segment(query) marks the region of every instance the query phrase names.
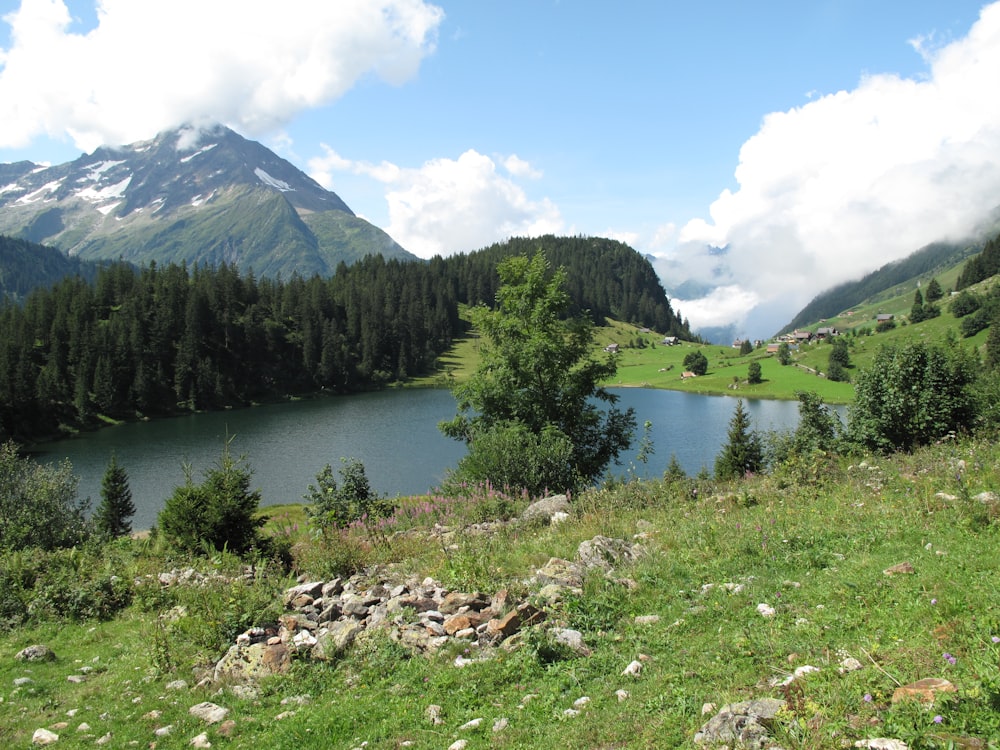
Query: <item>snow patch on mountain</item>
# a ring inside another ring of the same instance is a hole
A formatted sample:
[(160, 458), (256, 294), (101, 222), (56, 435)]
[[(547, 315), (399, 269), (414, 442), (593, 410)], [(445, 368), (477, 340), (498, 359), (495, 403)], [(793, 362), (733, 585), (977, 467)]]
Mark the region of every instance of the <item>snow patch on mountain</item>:
[(100, 180), (103, 174), (109, 170), (126, 162), (123, 160), (115, 161), (107, 160), (91, 166), (85, 178), (95, 182)]
[(259, 167), (254, 170), (255, 174), (262, 183), (283, 192), (294, 192), (294, 189), (287, 183), (281, 180), (276, 179), (270, 175), (264, 170)]
[(180, 159), (180, 163), (187, 163), (196, 157), (209, 151), (219, 145), (214, 143), (204, 147), (193, 153)]
[(17, 200), (18, 204), (26, 205), (37, 202), (39, 200), (43, 199), (46, 194), (54, 193), (62, 184), (63, 180), (59, 179), (48, 183), (28, 194), (23, 196)]
[[(77, 197), (93, 203), (102, 203), (109, 200), (123, 197), (132, 179), (131, 174), (117, 183), (100, 189), (89, 187), (81, 190), (76, 193)], [(107, 211), (102, 211), (102, 213), (107, 213)]]

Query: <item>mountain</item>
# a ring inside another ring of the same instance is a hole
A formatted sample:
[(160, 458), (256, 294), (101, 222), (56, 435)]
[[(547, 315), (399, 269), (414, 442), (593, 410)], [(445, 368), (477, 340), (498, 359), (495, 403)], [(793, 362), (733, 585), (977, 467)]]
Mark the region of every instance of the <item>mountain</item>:
[(54, 246), (71, 256), (92, 260), (121, 259), (138, 264), (180, 262), (214, 265), (226, 262), (261, 276), (331, 275), (340, 262), (351, 263), (369, 254), (380, 254), (387, 258), (416, 259), (383, 231), (355, 215), (339, 195), (325, 189), (307, 175), (257, 142), (247, 140), (228, 128), (217, 126), (207, 129), (182, 128), (162, 133), (152, 140), (120, 147), (102, 147), (71, 162), (47, 168), (27, 161), (0, 165), (0, 233)]
[(919, 277), (925, 281), (936, 274), (953, 266), (983, 249), (981, 240), (956, 243), (941, 242), (930, 244), (906, 257), (883, 266), (858, 280), (838, 285), (816, 296), (785, 326), (779, 331), (779, 335), (838, 315), (849, 308), (866, 301), (877, 301), (877, 297), (902, 284), (914, 281)]

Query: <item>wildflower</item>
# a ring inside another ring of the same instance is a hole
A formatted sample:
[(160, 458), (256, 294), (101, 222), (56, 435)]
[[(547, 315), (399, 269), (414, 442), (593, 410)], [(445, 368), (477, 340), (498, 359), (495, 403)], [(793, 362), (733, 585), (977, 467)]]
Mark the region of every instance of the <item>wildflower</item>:
[(932, 606), (937, 604), (937, 600), (936, 598), (932, 598), (930, 602)]
[(939, 724), (943, 722), (943, 717), (940, 715), (935, 715), (933, 719), (934, 724)]
[(950, 663), (948, 664), (954, 665), (957, 663), (957, 659), (951, 654), (946, 651), (943, 655), (944, 659)]
[(873, 698), (871, 694), (867, 693), (863, 696), (863, 700), (867, 703), (868, 703), (872, 702)]
[(991, 639), (992, 643), (996, 644), (1000, 642), (1000, 637), (996, 636), (992, 636)]

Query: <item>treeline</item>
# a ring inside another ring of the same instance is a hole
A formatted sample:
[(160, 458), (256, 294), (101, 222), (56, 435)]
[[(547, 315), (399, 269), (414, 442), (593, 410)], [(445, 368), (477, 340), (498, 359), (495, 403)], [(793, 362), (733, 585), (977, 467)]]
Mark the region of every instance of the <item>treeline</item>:
[(98, 263), (68, 257), (56, 248), (35, 244), (21, 239), (0, 235), (0, 299), (23, 300), (33, 289), (50, 286), (66, 276), (77, 275), (89, 280), (94, 280), (100, 267)]
[(987, 242), (981, 253), (968, 260), (958, 278), (955, 286), (958, 291), (1000, 273), (1000, 235)]
[(588, 311), (595, 325), (603, 326), (607, 317), (647, 327), (658, 332), (688, 340), (695, 340), (688, 323), (673, 310), (655, 270), (645, 258), (627, 245), (611, 239), (581, 236), (561, 237), (549, 235), (538, 238), (514, 238), (471, 253), (452, 256), (443, 261), (453, 270), (459, 298), (467, 304), (484, 303), (492, 306), (499, 284), (497, 266), (503, 259), (518, 255), (530, 256), (542, 249), (552, 268), (565, 267), (567, 271), (567, 291), (573, 301), (572, 314)]
[(152, 265), (142, 270), (121, 262), (102, 268), (92, 283), (77, 275), (30, 293), (20, 305), (8, 300), (0, 310), (0, 438), (35, 439), (98, 425), (102, 420), (160, 416), (246, 404), (288, 394), (366, 390), (433, 370), (437, 358), (463, 329), (459, 304), (493, 303), (497, 287), (496, 263), (504, 257), (543, 250), (552, 268), (565, 265), (574, 305), (601, 320), (606, 315), (690, 339), (688, 324), (677, 319), (650, 265), (631, 248), (610, 240), (547, 238), (507, 242), (475, 253), (421, 263), (370, 257), (350, 266), (341, 263), (333, 277), (292, 278), (286, 281), (242, 275), (230, 264), (216, 268)]
[(21, 306), (9, 302), (0, 312), (0, 436), (25, 439), (93, 425), (99, 420), (163, 415), (244, 404), (278, 395), (323, 390), (343, 393), (428, 371), (460, 330), (457, 299), (440, 263), (403, 263), (372, 256), (353, 266), (340, 268), (332, 278), (293, 278), (286, 282), (240, 275), (232, 265), (215, 269), (152, 265), (141, 270), (120, 262), (101, 270), (93, 284), (72, 276), (47, 289), (34, 291)]

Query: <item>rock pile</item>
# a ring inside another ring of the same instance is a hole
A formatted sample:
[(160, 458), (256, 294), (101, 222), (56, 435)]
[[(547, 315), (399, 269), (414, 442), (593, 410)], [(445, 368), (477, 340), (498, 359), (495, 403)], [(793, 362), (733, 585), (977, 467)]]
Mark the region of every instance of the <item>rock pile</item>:
[[(515, 599), (507, 589), (491, 594), (450, 590), (433, 579), (393, 581), (389, 571), (378, 568), (349, 577), (323, 581), (304, 580), (284, 593), (285, 614), (277, 622), (261, 624), (242, 633), (213, 670), (212, 680), (234, 683), (253, 681), (265, 675), (287, 672), (294, 654), (321, 660), (337, 659), (363, 631), (386, 628), (391, 638), (417, 653), (434, 653), (451, 640), (465, 642), (467, 649), (485, 653), (490, 648), (500, 645), (525, 628), (543, 622), (547, 617), (543, 607), (525, 598)], [(579, 587), (588, 570), (598, 567), (609, 575), (616, 565), (631, 562), (643, 553), (641, 547), (630, 542), (599, 536), (581, 543), (575, 562), (552, 558), (529, 582), (529, 588), (542, 590), (536, 601), (555, 601), (565, 590)], [(460, 656), (455, 665), (462, 666), (470, 660)], [(583, 651), (584, 644), (574, 646)]]

